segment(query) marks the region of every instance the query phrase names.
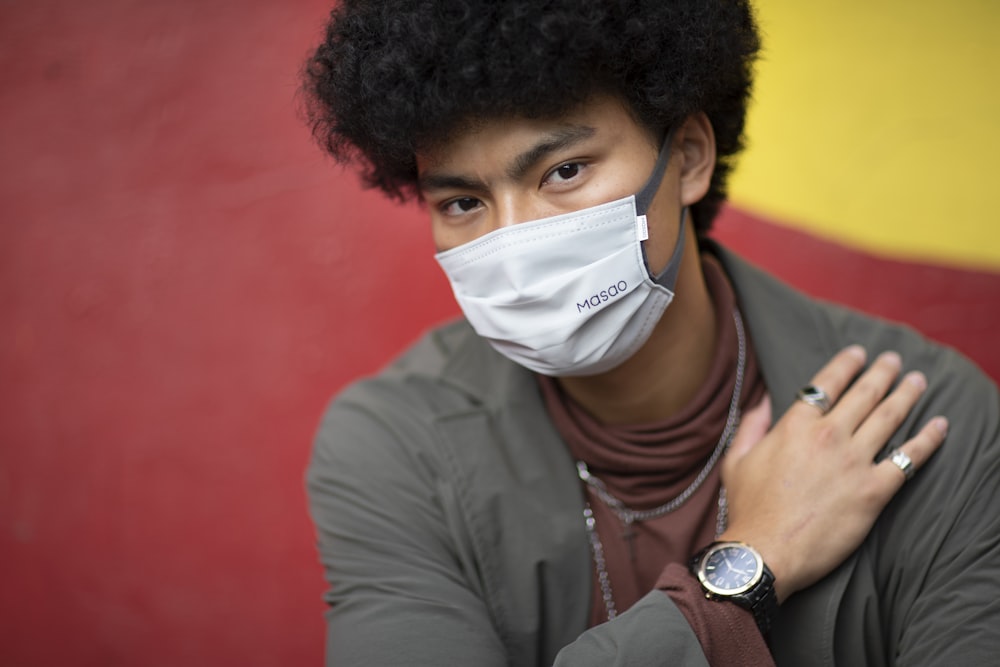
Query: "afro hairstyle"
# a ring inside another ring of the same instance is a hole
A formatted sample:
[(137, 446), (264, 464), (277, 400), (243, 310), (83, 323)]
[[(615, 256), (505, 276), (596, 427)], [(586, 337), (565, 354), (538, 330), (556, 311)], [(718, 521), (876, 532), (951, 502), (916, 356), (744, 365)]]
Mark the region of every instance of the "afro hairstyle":
[(596, 92), (612, 93), (625, 101), (637, 120), (657, 135), (696, 112), (706, 113), (716, 136), (717, 161), (708, 194), (691, 208), (699, 237), (707, 231), (725, 196), (725, 184), (736, 154), (740, 151), (754, 63), (760, 44), (752, 11), (747, 0), (341, 0), (331, 13), (324, 39), (306, 63), (303, 76), (305, 111), (316, 140), (339, 162), (359, 165), (365, 184), (400, 200), (419, 197), (415, 154), (473, 121), (502, 117), (555, 118), (565, 114)]

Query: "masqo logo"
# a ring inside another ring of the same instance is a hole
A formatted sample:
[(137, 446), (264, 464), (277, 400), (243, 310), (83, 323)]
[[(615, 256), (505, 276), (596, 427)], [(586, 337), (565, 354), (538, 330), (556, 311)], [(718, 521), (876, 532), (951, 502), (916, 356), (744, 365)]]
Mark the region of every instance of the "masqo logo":
[(579, 313), (589, 309), (598, 307), (602, 304), (624, 294), (628, 291), (628, 285), (625, 280), (621, 280), (616, 283), (598, 292), (581, 302), (577, 302), (576, 305)]

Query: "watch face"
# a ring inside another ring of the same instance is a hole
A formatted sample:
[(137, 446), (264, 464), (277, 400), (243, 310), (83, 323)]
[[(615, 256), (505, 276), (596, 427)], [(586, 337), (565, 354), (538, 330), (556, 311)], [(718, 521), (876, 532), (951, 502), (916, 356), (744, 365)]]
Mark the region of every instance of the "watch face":
[(730, 543), (714, 547), (704, 554), (698, 569), (698, 578), (706, 589), (719, 595), (731, 596), (745, 592), (754, 586), (761, 578), (763, 570), (762, 558), (748, 545)]

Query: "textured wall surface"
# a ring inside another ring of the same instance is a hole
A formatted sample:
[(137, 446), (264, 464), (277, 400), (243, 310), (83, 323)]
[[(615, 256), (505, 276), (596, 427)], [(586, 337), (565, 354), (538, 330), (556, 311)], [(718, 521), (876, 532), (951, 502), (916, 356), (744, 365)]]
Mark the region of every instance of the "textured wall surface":
[[(378, 368), (425, 327), (458, 312), (431, 256), (431, 243), (419, 209), (393, 206), (332, 166), (316, 151), (295, 112), (296, 72), (322, 27), (327, 3), (268, 0), (96, 0), (85, 2), (0, 2), (0, 591), (0, 665), (190, 666), (319, 664), (322, 651), (322, 582), (301, 484), (315, 423), (330, 395), (351, 379)], [(1000, 280), (981, 245), (997, 241), (989, 191), (966, 253), (952, 251), (920, 264), (862, 252), (796, 231), (814, 228), (808, 210), (747, 204), (753, 215), (732, 208), (720, 224), (719, 237), (811, 291), (909, 322), (962, 349), (1000, 377), (995, 340)], [(745, 169), (782, 163), (764, 126), (756, 126)], [(787, 39), (784, 8), (772, 0), (762, 10), (776, 42)], [(936, 152), (931, 169), (961, 169)], [(738, 191), (767, 194), (744, 179)], [(935, 213), (928, 222), (950, 232)]]
[(1000, 227), (995, 222), (1000, 203), (996, 163), (1000, 150), (1000, 86), (994, 85), (1000, 66), (1000, 4), (989, 0), (958, 0), (949, 4), (898, 0), (758, 0), (760, 23), (765, 43), (749, 126), (750, 146), (732, 186), (733, 201), (769, 216), (792, 221), (818, 234), (895, 257), (996, 270), (1000, 267)]

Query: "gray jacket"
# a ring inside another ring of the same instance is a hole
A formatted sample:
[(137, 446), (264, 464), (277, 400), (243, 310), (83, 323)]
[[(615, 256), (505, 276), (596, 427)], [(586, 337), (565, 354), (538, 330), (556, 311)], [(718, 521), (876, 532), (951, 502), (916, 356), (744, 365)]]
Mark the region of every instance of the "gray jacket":
[[(533, 375), (495, 353), (462, 321), (434, 331), (379, 376), (352, 385), (330, 405), (318, 434), (306, 481), (328, 583), (327, 665), (520, 666), (707, 665), (697, 639), (668, 595), (654, 590), (613, 622), (587, 630), (593, 565), (582, 518), (583, 496), (573, 461), (545, 412)], [(951, 429), (943, 447), (887, 507), (861, 548), (827, 578), (788, 599), (781, 609), (769, 640), (778, 665), (986, 665), (1000, 662), (1000, 405), (996, 387), (961, 355), (928, 342), (911, 330), (810, 299), (716, 246), (715, 250), (734, 285), (777, 416), (785, 412), (799, 387), (840, 348), (861, 342), (871, 355), (890, 348), (901, 352), (906, 368), (923, 370), (930, 388), (890, 445), (901, 443), (934, 414), (948, 415)]]

